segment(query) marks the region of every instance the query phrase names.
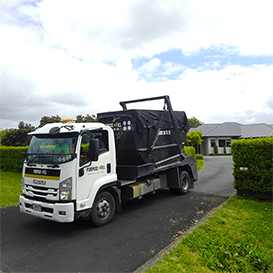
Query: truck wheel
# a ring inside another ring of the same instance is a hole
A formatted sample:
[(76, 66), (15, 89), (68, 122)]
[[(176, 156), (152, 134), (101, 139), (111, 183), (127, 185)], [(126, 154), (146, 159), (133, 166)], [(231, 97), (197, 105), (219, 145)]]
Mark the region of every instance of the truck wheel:
[(169, 189), (171, 194), (178, 195), (182, 195), (188, 193), (190, 184), (190, 177), (187, 171), (181, 171), (180, 174), (180, 183), (179, 188), (171, 188)]
[(104, 192), (99, 193), (95, 199), (91, 212), (90, 216), (92, 221), (96, 226), (100, 226), (108, 224), (112, 219), (114, 215), (115, 209), (115, 201), (113, 196), (108, 192), (104, 191)]
[(184, 194), (188, 193), (190, 184), (190, 177), (188, 173), (189, 172), (183, 171), (182, 171), (180, 175), (180, 194)]

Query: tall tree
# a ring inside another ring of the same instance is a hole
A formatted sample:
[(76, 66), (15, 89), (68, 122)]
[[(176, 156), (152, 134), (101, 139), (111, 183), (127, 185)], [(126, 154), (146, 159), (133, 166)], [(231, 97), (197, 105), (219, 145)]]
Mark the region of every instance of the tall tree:
[(190, 118), (188, 120), (191, 128), (195, 128), (203, 124), (203, 122), (202, 122), (196, 118), (194, 117)]
[(2, 138), (7, 134), (5, 133), (10, 132), (14, 130), (15, 129), (3, 129), (5, 130), (1, 130), (0, 133), (0, 145), (2, 141)]
[(40, 125), (37, 127), (40, 128), (49, 123), (53, 123), (62, 121), (61, 120), (61, 116), (60, 118), (57, 114), (57, 116), (52, 116), (50, 117), (46, 116), (42, 117), (40, 121)]
[(96, 122), (98, 121), (96, 116), (94, 115), (90, 116), (88, 113), (86, 116), (78, 115), (76, 118), (76, 123), (89, 122)]

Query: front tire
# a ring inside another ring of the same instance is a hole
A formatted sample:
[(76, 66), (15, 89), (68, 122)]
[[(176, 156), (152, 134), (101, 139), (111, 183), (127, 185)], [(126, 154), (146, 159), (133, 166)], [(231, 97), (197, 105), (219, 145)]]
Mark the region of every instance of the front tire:
[(114, 198), (110, 193), (105, 191), (106, 192), (103, 192), (99, 193), (95, 199), (91, 212), (90, 217), (94, 225), (99, 226), (105, 225), (109, 223), (112, 219), (114, 215), (115, 211), (115, 202)]

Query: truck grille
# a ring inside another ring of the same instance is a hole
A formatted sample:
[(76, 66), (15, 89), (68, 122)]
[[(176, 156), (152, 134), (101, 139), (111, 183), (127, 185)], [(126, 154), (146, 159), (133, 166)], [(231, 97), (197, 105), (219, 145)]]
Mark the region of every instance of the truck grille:
[[(45, 212), (53, 214), (53, 210), (54, 211), (52, 208), (42, 207), (41, 206), (42, 212)], [(28, 209), (33, 209), (33, 205), (28, 203), (25, 203), (25, 207)]]
[(43, 187), (36, 186), (26, 185), (25, 191), (25, 195), (27, 195), (27, 197), (33, 200), (42, 201), (57, 201), (58, 199), (58, 195), (59, 189)]

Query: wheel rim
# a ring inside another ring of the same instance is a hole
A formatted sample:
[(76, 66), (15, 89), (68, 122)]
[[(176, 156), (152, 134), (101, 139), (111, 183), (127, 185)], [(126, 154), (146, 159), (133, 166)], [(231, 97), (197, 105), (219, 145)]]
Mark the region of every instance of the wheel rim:
[(107, 199), (104, 199), (100, 200), (100, 201), (97, 206), (97, 213), (98, 217), (102, 220), (106, 219), (109, 216), (110, 212), (110, 204)]
[(187, 176), (186, 175), (182, 177), (182, 185), (181, 185), (183, 190), (186, 191), (188, 190), (189, 186), (189, 181)]

